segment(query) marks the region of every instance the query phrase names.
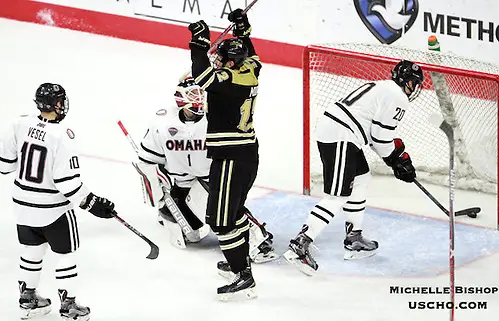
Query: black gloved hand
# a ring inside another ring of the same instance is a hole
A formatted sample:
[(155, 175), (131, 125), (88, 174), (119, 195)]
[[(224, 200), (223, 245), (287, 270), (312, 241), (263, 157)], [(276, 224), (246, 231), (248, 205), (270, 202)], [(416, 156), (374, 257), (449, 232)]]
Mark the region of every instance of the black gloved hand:
[(416, 173), (410, 157), (408, 153), (404, 152), (405, 148), (403, 141), (399, 138), (394, 138), (394, 142), (395, 148), (393, 152), (387, 157), (383, 158), (383, 159), (388, 166), (391, 167), (394, 172), (396, 178), (409, 183), (412, 183), (416, 177)]
[(90, 193), (82, 204), (80, 204), (80, 208), (88, 211), (92, 214), (98, 217), (107, 219), (111, 218), (115, 216), (114, 209), (114, 203), (103, 197), (99, 197), (92, 193)]
[(412, 183), (416, 177), (416, 172), (409, 155), (408, 153), (404, 152), (401, 156), (399, 161), (397, 165), (396, 166), (392, 168), (395, 176), (396, 178), (405, 182)]
[(200, 49), (208, 51), (211, 45), (210, 38), (210, 31), (208, 25), (202, 20), (194, 23), (189, 24), (188, 28), (191, 32), (192, 36), (190, 43), (189, 42), (190, 46), (194, 46)]
[(237, 9), (228, 14), (228, 19), (229, 21), (235, 24), (233, 30), (233, 35), (238, 38), (250, 36), (252, 29), (247, 16), (243, 11), (242, 9)]

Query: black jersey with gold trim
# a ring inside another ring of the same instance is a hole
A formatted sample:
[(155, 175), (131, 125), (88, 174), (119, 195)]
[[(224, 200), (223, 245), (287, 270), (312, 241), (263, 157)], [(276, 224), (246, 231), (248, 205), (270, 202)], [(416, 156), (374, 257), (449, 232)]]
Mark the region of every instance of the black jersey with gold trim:
[(207, 116), (208, 124), (206, 142), (208, 150), (208, 157), (219, 159), (235, 159), (256, 160), (258, 156), (258, 144), (253, 125), (253, 116), (258, 89), (258, 77), (262, 65), (251, 44), (251, 40), (245, 38), (245, 42), (249, 42), (250, 47), (249, 56), (238, 69), (223, 68), (219, 69), (213, 69), (205, 52), (195, 48), (191, 48), (192, 66), (192, 74), (196, 81), (207, 93)]

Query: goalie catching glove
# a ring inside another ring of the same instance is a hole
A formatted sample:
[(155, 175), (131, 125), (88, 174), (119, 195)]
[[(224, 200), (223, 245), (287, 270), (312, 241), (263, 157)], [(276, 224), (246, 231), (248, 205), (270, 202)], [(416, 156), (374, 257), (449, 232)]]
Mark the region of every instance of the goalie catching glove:
[(249, 37), (251, 33), (252, 29), (247, 16), (245, 12), (244, 14), (242, 9), (237, 9), (228, 14), (228, 20), (233, 23), (234, 23), (233, 34), (236, 37), (240, 38), (245, 37)]
[(404, 144), (400, 138), (395, 138), (394, 141), (395, 148), (391, 154), (387, 157), (382, 158), (388, 166), (392, 168), (393, 171), (396, 178), (405, 182), (412, 183), (416, 177), (416, 172), (410, 157), (408, 153), (404, 152), (405, 148)]
[(189, 32), (191, 30), (192, 37), (189, 44), (192, 50), (192, 47), (196, 47), (202, 50), (208, 51), (211, 45), (210, 38), (210, 31), (208, 25), (202, 20), (188, 25)]
[(89, 212), (97, 217), (108, 219), (115, 216), (114, 209), (114, 203), (103, 197), (99, 197), (92, 193), (90, 193), (82, 202), (79, 207)]

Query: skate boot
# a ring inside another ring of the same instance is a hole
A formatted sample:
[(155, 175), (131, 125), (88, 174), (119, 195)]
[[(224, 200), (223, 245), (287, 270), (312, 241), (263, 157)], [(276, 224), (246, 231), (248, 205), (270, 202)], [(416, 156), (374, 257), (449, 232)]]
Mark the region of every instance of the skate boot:
[(25, 320), (44, 315), (48, 314), (51, 310), (51, 300), (47, 298), (44, 298), (39, 295), (38, 294), (35, 289), (26, 289), (26, 283), (22, 281), (19, 281), (20, 297), (19, 301), (19, 305), (21, 310), (21, 319)]
[(263, 263), (276, 260), (280, 257), (279, 256), (275, 251), (272, 245), (273, 241), (273, 235), (269, 232), (267, 232), (268, 238), (261, 244), (258, 247), (259, 252), (256, 255), (252, 260), (255, 263)]
[(303, 229), (295, 239), (291, 240), (289, 246), (289, 250), (284, 253), (284, 258), (290, 263), (294, 265), (303, 273), (310, 276), (314, 275), (318, 268), (318, 265), (311, 255), (309, 251), (309, 246), (313, 241), (306, 235), (305, 235)]
[(76, 303), (74, 297), (67, 297), (67, 291), (59, 289), (58, 291), (61, 302), (61, 307), (59, 311), (60, 315), (64, 320), (81, 321), (86, 321), (90, 319), (90, 308), (82, 306)]
[(255, 290), (255, 282), (253, 278), (250, 265), (246, 269), (234, 275), (231, 283), (227, 285), (221, 287), (217, 289), (217, 295), (219, 300), (224, 301), (247, 299), (257, 298)]
[(217, 270), (219, 275), (229, 280), (231, 280), (235, 276), (233, 272), (231, 270), (229, 263), (226, 261), (219, 261), (217, 264)]
[(351, 260), (360, 259), (368, 257), (375, 255), (378, 248), (378, 242), (376, 241), (367, 239), (362, 236), (361, 230), (354, 231), (352, 230), (353, 226), (352, 224), (347, 222), (345, 226), (347, 234), (344, 243), (344, 250), (345, 248), (344, 259), (347, 260)]

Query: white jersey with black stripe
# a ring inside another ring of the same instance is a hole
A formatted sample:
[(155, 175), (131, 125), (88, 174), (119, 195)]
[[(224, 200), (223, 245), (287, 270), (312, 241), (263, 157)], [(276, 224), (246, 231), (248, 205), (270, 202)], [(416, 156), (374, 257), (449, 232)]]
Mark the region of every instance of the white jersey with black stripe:
[(207, 181), (211, 163), (211, 159), (207, 158), (206, 136), (207, 128), (207, 121), (205, 116), (196, 122), (185, 120), (180, 110), (179, 114), (175, 112), (164, 115), (161, 112), (152, 122), (140, 144), (139, 149), (139, 158), (142, 162), (156, 164), (160, 164), (164, 165), (167, 172), (179, 187), (183, 187), (190, 188), (197, 177)]
[(17, 224), (35, 227), (41, 227), (49, 225), (73, 208), (73, 204), (78, 205), (90, 193), (80, 180), (80, 169), (78, 156), (73, 147), (74, 143), (74, 133), (61, 124), (54, 121), (48, 121), (40, 116), (20, 116), (0, 138), (0, 171), (4, 174), (15, 172), (12, 196), (14, 204), (14, 210), (17, 217)]
[(393, 140), (397, 126), (402, 119), (409, 106), (409, 101), (407, 96), (399, 86), (392, 80), (386, 80), (366, 83), (355, 90), (339, 101), (328, 106), (323, 114), (319, 117), (315, 134), (318, 141), (328, 143), (342, 141), (349, 141), (360, 147), (368, 145), (381, 157), (387, 157), (394, 149)]

